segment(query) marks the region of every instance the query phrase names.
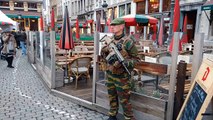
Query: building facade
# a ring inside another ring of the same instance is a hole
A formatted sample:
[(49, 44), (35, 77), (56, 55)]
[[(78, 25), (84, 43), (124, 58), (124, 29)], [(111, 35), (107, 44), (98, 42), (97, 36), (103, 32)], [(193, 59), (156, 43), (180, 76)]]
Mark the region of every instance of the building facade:
[(18, 29), (22, 29), (28, 30), (35, 31), (39, 30), (39, 19), (41, 15), (42, 9), (42, 0), (7, 0), (1, 0), (0, 3), (0, 7), (1, 11), (7, 15), (9, 17), (14, 20), (18, 22)]

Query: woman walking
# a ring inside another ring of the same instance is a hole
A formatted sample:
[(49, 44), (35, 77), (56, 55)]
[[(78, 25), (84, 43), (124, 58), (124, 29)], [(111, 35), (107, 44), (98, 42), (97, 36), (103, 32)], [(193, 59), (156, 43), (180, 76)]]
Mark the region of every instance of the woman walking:
[(14, 37), (14, 35), (12, 35), (10, 30), (6, 30), (4, 31), (3, 31), (2, 35), (2, 39), (4, 42), (4, 46), (2, 50), (2, 53), (5, 57), (8, 64), (7, 67), (10, 68), (14, 68), (12, 65), (14, 57), (16, 54), (16, 45), (17, 47), (16, 41)]

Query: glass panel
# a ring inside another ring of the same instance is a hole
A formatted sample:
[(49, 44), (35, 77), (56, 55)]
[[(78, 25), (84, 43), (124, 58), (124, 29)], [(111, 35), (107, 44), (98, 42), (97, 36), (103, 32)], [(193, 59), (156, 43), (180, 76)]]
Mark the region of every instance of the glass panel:
[(170, 11), (171, 7), (170, 8), (171, 4), (171, 0), (164, 0), (163, 3), (163, 11)]
[(28, 3), (28, 8), (37, 8), (37, 4), (35, 3)]
[(93, 74), (93, 63), (92, 63), (94, 51), (94, 41), (92, 40), (85, 40), (89, 37), (81, 34), (80, 38), (85, 37), (86, 39), (79, 42), (75, 42), (75, 48), (72, 50), (68, 50), (60, 49), (58, 45), (59, 45), (59, 41), (56, 41), (56, 52), (55, 56), (56, 66), (56, 74), (55, 72), (56, 78), (55, 77), (56, 83), (55, 82), (56, 87), (55, 89), (59, 91), (79, 98), (87, 101), (92, 102), (92, 90), (93, 84), (92, 86)]
[(44, 65), (50, 68), (51, 68), (51, 59), (50, 46), (51, 46), (50, 41), (50, 33), (48, 32), (44, 32), (44, 50), (43, 48), (44, 54)]
[(119, 17), (126, 15), (125, 14), (125, 5), (123, 5), (119, 7)]
[(37, 37), (36, 42), (36, 47), (37, 51), (36, 49), (37, 55), (36, 53), (36, 58), (40, 59), (40, 48), (41, 50), (40, 41), (40, 33), (38, 32), (36, 32), (36, 39)]
[(115, 7), (114, 10), (114, 16), (115, 14), (114, 18), (117, 18), (118, 16), (117, 11), (117, 7)]
[(149, 13), (154, 13), (159, 12), (159, 0), (150, 0), (149, 5)]
[(23, 2), (14, 2), (14, 7), (23, 7)]
[(136, 13), (139, 14), (145, 14), (145, 2), (138, 2), (137, 4), (137, 8)]
[(0, 1), (0, 6), (9, 6), (9, 2), (3, 2), (5, 1), (1, 2)]
[(127, 14), (131, 14), (131, 3), (130, 3), (128, 4), (127, 5)]

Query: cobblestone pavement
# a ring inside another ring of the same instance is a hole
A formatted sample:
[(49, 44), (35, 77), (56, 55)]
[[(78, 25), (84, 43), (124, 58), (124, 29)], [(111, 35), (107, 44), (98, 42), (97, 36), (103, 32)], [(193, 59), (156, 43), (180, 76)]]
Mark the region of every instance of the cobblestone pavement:
[(106, 120), (107, 116), (94, 111), (88, 109), (73, 103), (51, 95), (42, 83), (41, 79), (33, 69), (27, 61), (27, 56), (21, 56), (19, 53), (12, 64), (16, 67), (12, 69), (7, 67), (7, 62), (0, 59), (0, 120)]

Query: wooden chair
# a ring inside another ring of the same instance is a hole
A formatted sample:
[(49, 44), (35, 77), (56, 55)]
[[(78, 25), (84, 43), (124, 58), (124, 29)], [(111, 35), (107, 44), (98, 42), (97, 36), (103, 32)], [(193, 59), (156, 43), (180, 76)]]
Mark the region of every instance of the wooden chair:
[(89, 78), (90, 80), (89, 68), (91, 64), (92, 58), (90, 57), (79, 57), (75, 59), (69, 64), (69, 70), (71, 74), (72, 75), (76, 77), (75, 89), (76, 88), (77, 90), (77, 84), (79, 77), (83, 76), (81, 75), (86, 75), (88, 80)]

